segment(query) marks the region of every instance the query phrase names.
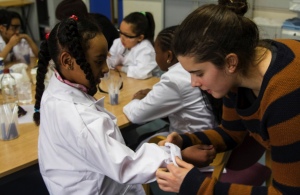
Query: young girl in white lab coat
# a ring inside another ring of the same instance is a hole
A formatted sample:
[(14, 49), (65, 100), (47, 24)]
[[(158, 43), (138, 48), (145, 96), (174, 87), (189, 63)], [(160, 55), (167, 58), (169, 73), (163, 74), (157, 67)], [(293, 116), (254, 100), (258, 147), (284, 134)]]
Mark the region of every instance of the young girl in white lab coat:
[[(96, 86), (104, 75), (109, 70), (106, 63), (107, 52), (107, 43), (98, 26), (90, 21), (82, 20), (73, 15), (55, 26), (46, 40), (41, 45), (39, 56), (36, 89), (36, 98), (34, 120), (40, 126), (39, 130), (38, 153), (39, 164), (41, 173), (50, 194), (81, 194), (145, 194), (141, 184), (154, 181), (157, 168), (166, 166), (166, 161), (170, 156), (160, 147), (154, 144), (146, 144), (138, 151), (134, 152), (125, 145), (121, 134), (116, 122), (116, 118), (103, 107), (104, 99), (97, 100), (92, 96), (97, 92)], [(54, 61), (54, 73), (46, 90), (44, 84), (45, 75), (50, 60)]]
[(127, 73), (127, 76), (137, 79), (145, 79), (153, 76), (153, 75), (159, 74), (159, 69), (155, 60), (155, 52), (153, 46), (154, 32), (155, 28), (155, 24), (153, 16), (150, 12), (133, 12), (125, 17), (121, 23), (119, 28), (120, 38), (116, 39), (113, 44), (109, 51), (110, 55), (107, 61), (109, 67), (117, 69), (120, 71)]

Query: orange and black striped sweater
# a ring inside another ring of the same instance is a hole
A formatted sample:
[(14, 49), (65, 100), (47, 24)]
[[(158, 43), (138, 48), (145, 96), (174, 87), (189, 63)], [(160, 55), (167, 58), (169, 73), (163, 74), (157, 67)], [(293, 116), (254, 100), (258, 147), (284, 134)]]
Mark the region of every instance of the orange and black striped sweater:
[(186, 176), (180, 188), (180, 194), (187, 195), (199, 194), (203, 195), (210, 194), (220, 195), (231, 194), (256, 195), (273, 194), (300, 195), (300, 42), (293, 40), (277, 40), (272, 42), (273, 48), (276, 48), (272, 52), (272, 60), (269, 67), (264, 76), (260, 92), (257, 98), (250, 103), (245, 97), (246, 89), (239, 88), (229, 93), (224, 99), (222, 122), (220, 126), (212, 130), (208, 130), (190, 134), (181, 135), (183, 139), (183, 149), (189, 146), (201, 143), (208, 144), (213, 144), (218, 152), (232, 149), (242, 142), (244, 136), (248, 132), (271, 151), (272, 171), (273, 176), (272, 185), (268, 187), (262, 186), (250, 186), (218, 182), (210, 178), (205, 177), (197, 168), (193, 168)]

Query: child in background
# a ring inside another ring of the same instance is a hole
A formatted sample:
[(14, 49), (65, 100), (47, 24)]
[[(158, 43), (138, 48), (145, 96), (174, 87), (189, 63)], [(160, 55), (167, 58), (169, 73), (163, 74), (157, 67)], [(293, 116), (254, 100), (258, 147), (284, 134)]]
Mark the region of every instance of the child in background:
[(88, 10), (86, 4), (81, 0), (62, 0), (57, 6), (55, 11), (55, 15), (58, 20), (62, 20), (67, 18), (71, 16), (71, 15), (75, 15), (80, 18), (84, 17), (88, 17), (96, 22), (100, 27), (108, 43), (108, 48), (109, 50), (113, 43), (115, 39), (119, 38), (119, 34), (117, 30), (113, 24), (105, 15), (98, 13), (88, 13)]
[[(106, 63), (106, 58), (108, 53), (106, 40), (98, 26), (90, 20), (81, 19), (74, 16), (64, 20), (55, 26), (46, 40), (42, 42), (39, 55), (36, 88), (36, 98), (34, 120), (40, 126), (39, 130), (38, 153), (39, 164), (41, 173), (50, 194), (145, 194), (142, 186), (138, 184), (154, 181), (156, 169), (165, 165), (166, 160), (171, 156), (156, 144), (145, 144), (136, 152), (132, 151), (125, 145), (121, 134), (116, 122), (116, 118), (103, 107), (104, 99), (96, 100), (93, 96), (97, 91), (96, 86), (104, 75), (109, 70)], [(50, 60), (55, 67), (54, 74), (50, 80), (48, 87), (45, 91), (44, 80)]]
[(206, 129), (214, 127), (218, 124), (215, 120), (210, 103), (205, 101), (207, 96), (203, 94), (200, 89), (191, 86), (191, 77), (189, 73), (185, 71), (177, 59), (171, 47), (171, 43), (177, 26), (173, 26), (163, 30), (158, 34), (154, 45), (156, 56), (156, 61), (162, 71), (166, 71), (161, 77), (160, 82), (154, 85), (152, 90), (148, 89), (141, 90), (134, 95), (133, 100), (126, 105), (123, 110), (126, 115), (131, 122), (139, 124), (154, 120), (156, 119), (168, 117), (170, 124), (169, 128), (164, 130), (166, 132), (159, 132), (160, 135), (167, 135), (172, 132), (182, 133), (198, 131), (200, 129)]
[(154, 32), (155, 28), (155, 24), (153, 16), (150, 12), (133, 12), (126, 16), (123, 20), (120, 25), (119, 34), (120, 32), (120, 38), (115, 40), (112, 47), (109, 49), (110, 56), (107, 63), (110, 68), (114, 68), (120, 71), (127, 73), (127, 76), (137, 79), (146, 79), (153, 76), (153, 72), (155, 75), (158, 71), (157, 64), (155, 60), (155, 52), (153, 46)]
[(18, 43), (27, 44), (28, 44), (29, 48), (29, 55), (33, 57), (38, 55), (38, 47), (29, 35), (20, 32), (22, 25), (22, 20), (20, 16), (17, 12), (1, 9), (0, 12), (0, 57), (4, 58), (6, 62), (18, 61), (27, 62), (28, 60), (29, 59), (24, 59), (22, 52), (21, 44)]

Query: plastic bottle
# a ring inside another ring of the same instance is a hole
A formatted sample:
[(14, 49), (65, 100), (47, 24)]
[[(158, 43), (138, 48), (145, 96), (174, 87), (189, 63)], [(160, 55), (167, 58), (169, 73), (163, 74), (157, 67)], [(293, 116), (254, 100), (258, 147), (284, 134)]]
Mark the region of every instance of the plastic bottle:
[(24, 39), (22, 39), (19, 44), (19, 46), (20, 52), (22, 56), (21, 55), (22, 62), (26, 63), (28, 66), (30, 63), (30, 48), (26, 40)]
[(11, 75), (9, 69), (7, 68), (6, 67), (3, 71), (3, 76), (1, 80), (1, 90), (4, 102), (7, 103), (18, 103), (18, 99), (17, 92), (16, 82), (15, 78)]

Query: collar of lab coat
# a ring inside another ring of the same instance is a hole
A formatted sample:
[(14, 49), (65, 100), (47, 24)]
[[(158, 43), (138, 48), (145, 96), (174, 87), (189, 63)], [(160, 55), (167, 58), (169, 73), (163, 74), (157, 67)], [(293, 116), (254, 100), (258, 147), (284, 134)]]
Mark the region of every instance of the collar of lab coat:
[(92, 96), (91, 96), (76, 88), (66, 84), (59, 81), (54, 74), (53, 74), (50, 80), (47, 90), (50, 94), (59, 99), (66, 101), (73, 102), (78, 104), (82, 104), (86, 106), (92, 106), (90, 105), (95, 104), (98, 106), (103, 108), (104, 106), (104, 97), (98, 100), (97, 100)]
[(91, 96), (76, 88), (66, 84), (59, 81), (54, 74), (53, 74), (51, 78), (47, 89), (48, 93), (49, 93), (53, 96), (64, 101), (67, 101), (72, 102), (77, 104), (81, 104), (88, 107), (93, 106), (94, 106), (100, 111), (107, 113), (114, 122), (116, 123), (116, 117), (111, 113), (104, 108), (104, 97), (103, 97), (98, 100), (97, 100), (92, 96)]

